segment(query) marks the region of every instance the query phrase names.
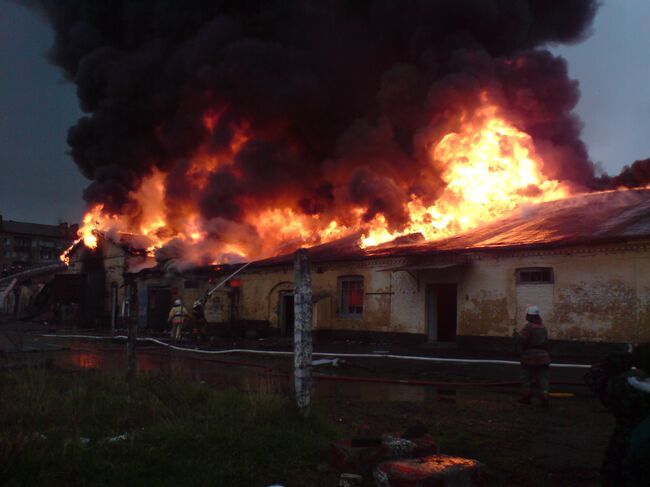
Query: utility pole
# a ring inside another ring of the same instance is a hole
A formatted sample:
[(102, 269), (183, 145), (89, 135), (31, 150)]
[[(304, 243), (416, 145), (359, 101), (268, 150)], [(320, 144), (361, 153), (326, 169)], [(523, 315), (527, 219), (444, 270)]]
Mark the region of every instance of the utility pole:
[(117, 283), (113, 282), (111, 285), (111, 293), (110, 297), (111, 307), (111, 337), (115, 336), (116, 329), (117, 311), (117, 304), (118, 300), (117, 291)]
[[(138, 316), (131, 316), (130, 312), (128, 312), (126, 317), (128, 329), (127, 346), (126, 350), (127, 354), (127, 377), (130, 379), (135, 377), (137, 372), (137, 357), (136, 352), (138, 320)], [(128, 293), (129, 301), (132, 290), (133, 282), (131, 284), (125, 287), (125, 294)]]
[(127, 349), (127, 376), (131, 378), (135, 377), (137, 370), (136, 344), (137, 342), (137, 324), (135, 320), (129, 320), (128, 330)]
[(295, 251), (294, 262), (294, 320), (294, 369), (296, 400), (299, 410), (303, 416), (307, 416), (309, 412), (311, 396), (312, 377), (311, 373), (312, 359), (312, 293), (309, 260), (306, 248)]

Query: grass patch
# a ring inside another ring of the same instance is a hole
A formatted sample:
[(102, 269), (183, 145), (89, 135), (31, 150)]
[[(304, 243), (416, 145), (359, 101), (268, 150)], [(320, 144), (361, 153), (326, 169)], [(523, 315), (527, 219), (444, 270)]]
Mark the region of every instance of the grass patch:
[[(191, 486), (203, 485), (222, 486), (305, 485), (303, 476), (312, 474), (335, 432), (317, 416), (305, 420), (301, 418), (289, 400), (266, 395), (217, 390), (206, 385), (150, 376), (138, 377), (131, 385), (120, 377), (90, 372), (68, 373), (43, 369), (0, 372), (0, 485), (79, 485), (86, 486), (127, 485)], [(126, 439), (110, 440), (126, 433)]]

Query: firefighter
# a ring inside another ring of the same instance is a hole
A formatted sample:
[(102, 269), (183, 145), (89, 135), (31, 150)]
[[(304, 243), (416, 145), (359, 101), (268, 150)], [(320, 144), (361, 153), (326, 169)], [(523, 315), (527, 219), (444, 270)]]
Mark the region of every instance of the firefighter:
[(526, 324), (520, 331), (515, 330), (514, 334), (521, 348), (521, 363), (522, 395), (519, 402), (525, 404), (530, 404), (533, 397), (537, 394), (543, 407), (548, 407), (549, 403), (548, 395), (549, 389), (549, 374), (550, 356), (547, 349), (548, 333), (537, 306), (528, 306), (526, 312)]
[(638, 346), (631, 352), (612, 354), (594, 365), (585, 376), (585, 382), (601, 402), (616, 417), (616, 425), (606, 448), (601, 469), (604, 486), (647, 486), (650, 473), (650, 382), (647, 378), (650, 371), (650, 342)]
[(181, 337), (182, 328), (187, 320), (189, 315), (187, 309), (183, 305), (180, 299), (176, 299), (173, 306), (170, 311), (168, 317), (168, 321), (172, 326), (172, 333), (171, 338), (175, 341), (179, 341)]

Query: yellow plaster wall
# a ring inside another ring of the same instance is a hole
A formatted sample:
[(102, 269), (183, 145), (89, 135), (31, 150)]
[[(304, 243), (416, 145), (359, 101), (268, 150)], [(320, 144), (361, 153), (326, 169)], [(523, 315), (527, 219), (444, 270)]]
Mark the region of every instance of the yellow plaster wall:
[[(563, 253), (502, 258), (488, 258), (473, 262), (462, 275), (466, 293), (459, 297), (458, 333), (464, 335), (509, 336), (514, 327), (523, 325), (526, 305), (538, 305), (552, 338), (570, 340), (607, 341), (641, 341), (648, 338), (650, 310), (650, 253), (646, 250), (609, 250), (598, 252), (575, 249)], [(526, 267), (553, 267), (555, 281), (551, 284), (536, 284), (516, 285), (515, 269)]]
[[(366, 330), (390, 331), (391, 289), (391, 272), (376, 272), (377, 268), (363, 263), (344, 264), (312, 265), (311, 274), (313, 295), (320, 299), (314, 308), (315, 329)], [(240, 318), (245, 319), (268, 320), (273, 328), (278, 328), (280, 293), (293, 290), (293, 267), (287, 266), (280, 268), (270, 268), (262, 270), (247, 271), (237, 277), (243, 281), (240, 299)], [(346, 275), (360, 275), (364, 277), (364, 311), (362, 319), (346, 319), (338, 317), (337, 302), (338, 277)]]
[[(396, 262), (367, 262), (312, 265), (312, 285), (314, 294), (326, 298), (315, 306), (315, 329), (327, 329), (426, 333), (425, 308), (426, 284), (457, 283), (458, 335), (511, 336), (513, 329), (523, 324), (526, 306), (533, 303), (539, 307), (553, 339), (601, 341), (637, 341), (650, 340), (650, 249), (613, 247), (597, 249), (577, 248), (553, 253), (543, 252), (506, 256), (494, 254), (475, 255), (467, 266), (407, 273), (403, 271), (381, 272)], [(293, 268), (289, 266), (244, 272), (240, 277), (244, 281), (240, 303), (240, 318), (269, 320), (272, 327), (278, 327), (279, 299), (281, 291), (291, 291), (293, 286)], [(364, 311), (362, 319), (345, 319), (337, 317), (338, 278), (345, 275), (362, 275), (364, 279)], [(553, 267), (555, 283), (516, 285), (516, 268)]]

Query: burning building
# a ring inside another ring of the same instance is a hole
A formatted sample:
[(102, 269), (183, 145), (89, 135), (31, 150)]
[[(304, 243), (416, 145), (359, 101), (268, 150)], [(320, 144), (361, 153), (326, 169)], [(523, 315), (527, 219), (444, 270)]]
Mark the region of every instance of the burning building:
[[(483, 263), (535, 241), (537, 246), (576, 245), (566, 223), (557, 239), (542, 229), (536, 237), (505, 231), (524, 208), (578, 208), (579, 194), (647, 184), (647, 161), (639, 161), (614, 178), (597, 174), (580, 137), (581, 123), (572, 111), (580, 96), (577, 82), (569, 78), (565, 60), (547, 51), (547, 45), (578, 42), (587, 36), (598, 5), (594, 0), (396, 1), (229, 1), (176, 3), (161, 0), (125, 1), (35, 0), (56, 31), (50, 58), (77, 87), (84, 115), (67, 134), (72, 156), (90, 183), (84, 195), (89, 207), (78, 240), (92, 249), (101, 235), (116, 243), (125, 235), (137, 236), (140, 248), (166, 266), (163, 275), (259, 260), (243, 276), (239, 305), (226, 308), (283, 329), (290, 315), (290, 279), (279, 270), (268, 282), (280, 299), (251, 276), (283, 267), (283, 257), (299, 247), (312, 247), (314, 258), (324, 249), (336, 249), (346, 263), (360, 261), (364, 272), (348, 269), (343, 276), (326, 269), (337, 260), (328, 256), (314, 285), (329, 277), (316, 312), (317, 321), (332, 329), (361, 327), (426, 335), (444, 340), (459, 336), (494, 334), (480, 320), (489, 315), (501, 334), (511, 327), (531, 278), (541, 281), (536, 289), (557, 289), (555, 267), (527, 261), (516, 265), (515, 303), (504, 294), (505, 274), (493, 274), (495, 289), (467, 284), (463, 275), (479, 272)], [(603, 331), (595, 334), (561, 332), (570, 338), (618, 339), (623, 337)], [(454, 308), (461, 318), (453, 325), (434, 324), (434, 316), (452, 316)], [(247, 302), (250, 286), (258, 286), (264, 302)], [(425, 256), (432, 268), (419, 268), (411, 259)], [(501, 221), (504, 245), (492, 245), (499, 240), (494, 221)], [(410, 239), (420, 234), (422, 242), (396, 245), (396, 239)], [(496, 232), (483, 242), (473, 241), (490, 228)], [(397, 304), (402, 294), (419, 304)], [(558, 307), (541, 305), (551, 315)], [(440, 261), (444, 253), (459, 260)], [(586, 230), (579, 245), (589, 244)], [(139, 316), (146, 314), (147, 306), (139, 305)], [(638, 191), (619, 198), (640, 197)], [(146, 292), (138, 288), (141, 304)], [(437, 283), (433, 275), (448, 277)]]
[[(584, 347), (585, 342), (617, 343), (650, 341), (650, 283), (646, 271), (650, 263), (650, 189), (588, 194), (568, 199), (528, 206), (505, 218), (459, 235), (434, 242), (411, 241), (361, 249), (351, 240), (311, 248), (313, 293), (320, 298), (314, 305), (315, 332), (346, 331), (358, 335), (403, 335), (415, 341), (456, 342), (463, 348), (510, 348), (513, 329), (524, 322), (526, 307), (533, 302), (539, 306), (557, 350)], [(268, 320), (280, 332), (290, 331), (293, 287), (291, 256), (280, 256), (254, 264), (240, 273), (240, 313), (243, 318)]]
[(55, 305), (55, 320), (61, 323), (74, 325), (81, 324), (98, 325), (107, 324), (112, 321), (114, 326), (119, 315), (121, 320), (130, 316), (133, 311), (129, 303), (135, 301), (130, 294), (133, 290), (129, 286), (128, 275), (141, 269), (155, 265), (153, 258), (148, 255), (141, 239), (128, 235), (121, 235), (118, 240), (103, 236), (97, 236), (94, 247), (88, 247), (78, 240), (65, 254), (66, 271), (55, 276), (53, 284), (53, 298)]
[[(312, 271), (314, 329), (316, 336), (334, 336), (389, 341), (455, 343), (462, 349), (505, 350), (512, 348), (512, 330), (522, 324), (528, 304), (539, 305), (557, 353), (595, 350), (650, 340), (650, 280), (646, 271), (650, 265), (650, 189), (589, 193), (560, 200), (525, 206), (501, 219), (451, 237), (430, 242), (420, 235), (413, 235), (377, 246), (359, 247), (359, 234), (309, 248)], [(144, 328), (157, 332), (166, 324), (166, 314), (173, 299), (180, 298), (188, 308), (233, 272), (242, 270), (207, 300), (205, 316), (215, 333), (231, 333), (236, 325), (240, 333), (263, 325), (269, 334), (291, 336), (293, 324), (293, 253), (289, 253), (253, 262), (243, 269), (242, 264), (196, 267), (179, 270), (170, 259), (139, 271), (137, 266), (119, 268), (130, 292), (132, 311), (127, 312)], [(104, 308), (106, 320), (110, 314), (108, 305)]]

